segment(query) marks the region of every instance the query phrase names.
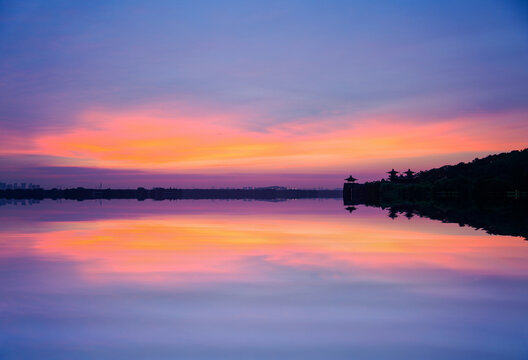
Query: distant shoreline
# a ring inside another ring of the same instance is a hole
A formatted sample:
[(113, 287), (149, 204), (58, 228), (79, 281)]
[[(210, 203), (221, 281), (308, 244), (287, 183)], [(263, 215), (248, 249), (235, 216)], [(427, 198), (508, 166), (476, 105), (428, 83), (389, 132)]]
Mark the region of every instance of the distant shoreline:
[(148, 199), (157, 200), (202, 199), (244, 199), (267, 200), (297, 199), (310, 198), (342, 198), (342, 189), (320, 189), (316, 190), (300, 189), (291, 189), (279, 187), (236, 189), (189, 189), (159, 188), (147, 189), (143, 188), (131, 189), (94, 189), (78, 187), (79, 188), (57, 189), (12, 189), (0, 190), (0, 198), (5, 199), (32, 199), (36, 200), (51, 199), (68, 199), (80, 201), (94, 199), (136, 199), (140, 201)]

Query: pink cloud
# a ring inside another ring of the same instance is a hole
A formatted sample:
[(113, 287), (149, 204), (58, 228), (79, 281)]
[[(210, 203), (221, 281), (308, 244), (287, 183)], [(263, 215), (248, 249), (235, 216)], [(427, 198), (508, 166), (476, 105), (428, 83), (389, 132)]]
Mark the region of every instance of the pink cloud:
[(390, 116), (344, 120), (331, 118), (326, 121), (311, 122), (297, 121), (278, 125), (265, 132), (259, 132), (240, 126), (242, 119), (251, 115), (242, 113), (219, 113), (206, 109), (185, 109), (167, 114), (149, 108), (122, 112), (98, 110), (87, 111), (81, 114), (73, 127), (57, 133), (38, 135), (20, 144), (10, 141), (10, 146), (1, 148), (2, 155), (20, 154), (46, 156), (49, 166), (79, 166), (112, 169), (134, 169), (185, 174), (250, 173), (306, 173), (352, 171), (373, 171), (389, 164), (408, 162), (410, 166), (427, 166), (427, 159), (451, 159), (454, 154), (470, 154), (506, 151), (525, 147), (528, 127), (524, 114), (514, 113), (481, 115), (473, 117), (455, 118), (434, 122), (426, 122), (421, 119), (402, 119)]

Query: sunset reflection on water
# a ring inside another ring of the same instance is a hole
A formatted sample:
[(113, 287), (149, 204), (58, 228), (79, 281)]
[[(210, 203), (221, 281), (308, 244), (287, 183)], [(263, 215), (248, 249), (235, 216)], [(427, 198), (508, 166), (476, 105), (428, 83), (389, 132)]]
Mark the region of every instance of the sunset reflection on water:
[(232, 358), (304, 357), (309, 358), (347, 358), (351, 356), (393, 358), (392, 350), (399, 349), (399, 358), (465, 358), (469, 355), (493, 358), (499, 355), (517, 359), (528, 354), (526, 319), (528, 300), (528, 243), (519, 237), (494, 236), (469, 228), (420, 218), (391, 220), (381, 209), (361, 207), (349, 215), (338, 200), (299, 200), (278, 203), (205, 201), (155, 202), (113, 201), (105, 203), (45, 202), (28, 207), (3, 206), (0, 211), (9, 220), (1, 231), (0, 258), (2, 269), (2, 315), (8, 321), (0, 325), (3, 351), (8, 360), (24, 353), (28, 358), (38, 352), (44, 358), (65, 358), (79, 351), (105, 358), (205, 358), (221, 356)]

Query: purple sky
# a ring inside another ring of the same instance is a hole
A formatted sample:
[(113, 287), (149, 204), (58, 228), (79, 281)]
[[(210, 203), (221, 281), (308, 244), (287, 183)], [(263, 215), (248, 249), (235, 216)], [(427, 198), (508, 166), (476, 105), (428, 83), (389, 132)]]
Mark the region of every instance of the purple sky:
[(152, 186), (156, 185), (192, 187), (282, 185), (305, 187), (339, 187), (344, 176), (352, 173), (362, 181), (383, 177), (388, 167), (422, 169), (470, 160), (477, 156), (528, 147), (528, 7), (524, 1), (398, 1), (382, 2), (360, 1), (203, 1), (126, 1), (3, 1), (0, 5), (0, 162), (0, 181), (34, 182), (49, 186)]

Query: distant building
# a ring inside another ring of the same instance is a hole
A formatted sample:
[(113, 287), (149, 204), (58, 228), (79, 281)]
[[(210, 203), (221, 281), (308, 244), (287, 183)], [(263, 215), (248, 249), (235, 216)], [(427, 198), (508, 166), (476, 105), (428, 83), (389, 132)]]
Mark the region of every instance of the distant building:
[(398, 172), (393, 169), (391, 171), (387, 172), (389, 175), (389, 180), (393, 182), (397, 181), (398, 179), (398, 175), (397, 177)]
[(24, 182), (20, 183), (16, 182), (17, 183), (8, 183), (0, 182), (0, 190), (25, 190), (40, 189), (42, 188), (38, 185), (32, 183), (28, 183)]
[(414, 178), (414, 176), (415, 172), (410, 170), (409, 168), (405, 173), (407, 179), (409, 180)]

